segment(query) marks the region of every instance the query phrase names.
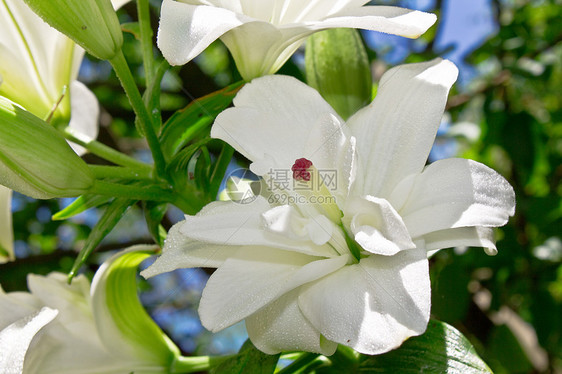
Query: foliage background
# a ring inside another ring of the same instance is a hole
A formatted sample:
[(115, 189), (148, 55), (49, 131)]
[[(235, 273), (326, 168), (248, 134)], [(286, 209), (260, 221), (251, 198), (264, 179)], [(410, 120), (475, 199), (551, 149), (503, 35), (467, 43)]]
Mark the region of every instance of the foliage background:
[[(496, 373), (562, 373), (562, 104), (562, 2), (557, 0), (524, 1), (520, 0), (403, 0), (384, 3), (431, 11), (438, 15), (438, 24), (417, 41), (368, 32), (362, 34), (369, 50), (375, 84), (387, 68), (399, 63), (427, 60), (437, 56), (449, 57), (460, 67), (461, 75), (450, 96), (447, 115), (444, 119), (430, 159), (458, 156), (471, 158), (489, 165), (507, 178), (515, 189), (517, 198), (516, 216), (497, 233), (499, 255), (490, 258), (480, 249), (456, 248), (439, 252), (431, 261), (433, 317), (454, 325), (469, 338), (484, 359)], [(71, 200), (36, 201), (16, 193), (13, 201), (16, 262), (0, 265), (0, 282), (6, 291), (25, 290), (25, 274), (69, 270), (90, 229), (99, 217), (99, 211), (91, 210), (63, 222), (50, 220), (53, 215)], [(241, 324), (213, 336), (201, 327), (195, 310), (209, 272), (192, 268), (160, 276), (140, 284), (142, 300), (153, 317), (187, 354), (221, 354), (237, 351), (247, 337)], [(89, 57), (81, 68), (80, 79), (93, 89), (102, 107), (100, 141), (143, 160), (150, 156), (142, 139), (136, 131), (128, 102), (108, 64)], [(167, 119), (173, 112), (195, 99), (241, 79), (222, 43), (216, 42), (195, 61), (181, 68), (173, 68), (165, 77), (162, 89), (162, 116)], [(132, 244), (151, 242), (140, 205), (132, 207), (114, 231), (104, 240), (93, 261), (84, 271), (91, 275), (101, 261), (113, 251)], [(143, 75), (141, 51), (132, 34), (125, 33), (125, 52), (142, 87)], [(302, 50), (280, 72), (304, 80)], [(121, 23), (136, 20), (135, 4), (129, 4), (120, 13)], [(183, 217), (181, 211), (171, 207), (164, 221), (166, 228)], [(157, 29), (159, 0), (152, 2), (153, 27)], [(87, 154), (88, 162), (103, 163), (101, 159)]]

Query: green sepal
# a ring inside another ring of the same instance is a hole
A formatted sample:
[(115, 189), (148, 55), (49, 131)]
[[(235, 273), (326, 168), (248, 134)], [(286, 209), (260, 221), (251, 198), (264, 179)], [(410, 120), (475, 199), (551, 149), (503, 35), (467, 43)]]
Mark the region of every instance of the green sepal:
[(238, 354), (224, 361), (209, 372), (212, 374), (241, 374), (245, 373), (260, 374), (271, 374), (275, 371), (280, 355), (268, 355), (260, 351), (252, 344), (250, 340), (247, 340), (241, 348)]
[(88, 191), (94, 183), (94, 177), (87, 165), (70, 147), (64, 138), (58, 131), (48, 124), (7, 99), (0, 97), (0, 184), (19, 192), (35, 198), (46, 199), (57, 197), (71, 197), (80, 195)]
[(434, 373), (458, 373), (471, 374), (492, 373), (492, 371), (478, 355), (472, 345), (465, 336), (452, 326), (439, 321), (431, 320), (425, 333), (419, 336), (411, 338), (402, 344), (400, 348), (379, 356), (363, 356), (357, 372), (366, 373), (371, 372), (375, 373), (382, 372), (394, 373), (395, 372), (416, 374), (421, 372)]
[(347, 119), (358, 110), (368, 104), (371, 98), (372, 82), (369, 60), (364, 46), (358, 31), (353, 29), (328, 29), (314, 34), (308, 38), (306, 46), (305, 61), (307, 83), (318, 91), (343, 119)]
[(78, 197), (69, 205), (65, 208), (54, 214), (52, 217), (53, 220), (64, 220), (70, 218), (87, 210), (107, 203), (113, 198), (106, 196), (104, 196), (87, 194)]
[[(118, 253), (104, 263), (97, 273), (92, 283), (92, 304), (94, 308), (94, 316), (97, 328), (103, 341), (107, 342), (108, 346), (115, 351), (124, 350), (131, 350), (140, 357), (164, 368), (169, 368), (180, 353), (176, 345), (168, 338), (147, 313), (138, 298), (137, 279), (137, 269), (140, 263), (158, 251), (157, 246), (139, 245)], [(116, 331), (120, 332), (122, 337), (131, 345), (124, 347), (120, 345), (114, 335)], [(114, 342), (115, 346), (110, 346)]]
[(98, 245), (109, 233), (121, 219), (127, 210), (136, 201), (123, 198), (115, 198), (108, 206), (99, 220), (90, 233), (84, 245), (75, 261), (68, 277), (70, 283), (76, 275), (81, 266), (85, 263)]
[(241, 81), (196, 100), (183, 109), (178, 111), (164, 124), (160, 140), (165, 158), (169, 159), (197, 136), (203, 134), (210, 127), (217, 115), (229, 106), (237, 93), (244, 83)]
[(164, 245), (164, 241), (166, 237), (166, 231), (161, 224), (161, 222), (165, 215), (167, 211), (168, 205), (167, 203), (159, 203), (151, 201), (143, 201), (144, 214), (145, 218), (149, 232), (157, 244), (161, 247)]
[(47, 23), (73, 40), (91, 54), (99, 59), (108, 60), (114, 57), (121, 49), (123, 42), (123, 36), (117, 16), (110, 0), (24, 0), (27, 5)]

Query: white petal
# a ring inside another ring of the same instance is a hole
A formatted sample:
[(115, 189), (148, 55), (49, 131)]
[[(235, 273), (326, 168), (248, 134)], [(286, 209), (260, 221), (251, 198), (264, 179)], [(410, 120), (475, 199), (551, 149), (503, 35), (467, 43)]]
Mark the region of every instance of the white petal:
[(416, 11), (398, 7), (386, 6), (366, 6), (361, 8), (351, 9), (345, 9), (338, 13), (327, 18), (311, 28), (317, 29), (334, 28), (338, 27), (366, 29), (376, 31), (413, 38), (417, 38), (436, 22), (436, 16), (433, 14)]
[(342, 267), (348, 260), (349, 256), (342, 256), (324, 260), (320, 260), (316, 257), (264, 247), (253, 246), (241, 248), (237, 254), (227, 260), (209, 279), (203, 293), (199, 309), (199, 313), (203, 326), (214, 332), (221, 330), (247, 317), (277, 298), (303, 284), (313, 281)]
[(346, 266), (308, 286), (304, 286), (299, 298), (299, 306), (306, 318), (328, 339), (350, 347), (361, 353), (370, 354), (378, 354), (386, 352), (399, 346), (406, 338), (424, 333), (429, 319), (430, 305), (430, 286), (427, 256), (424, 248), (418, 248), (400, 252), (394, 256), (380, 256), (374, 255), (364, 259), (358, 264)]
[(181, 268), (205, 267), (212, 268), (217, 268), (229, 257), (238, 250), (238, 246), (222, 245), (202, 242), (197, 240), (190, 239), (181, 233), (181, 226), (184, 222), (180, 222), (172, 227), (169, 231), (161, 254), (151, 266), (141, 272), (141, 275), (146, 278), (150, 278), (159, 274), (169, 272)]
[(311, 240), (292, 238), (283, 234), (265, 230), (262, 214), (271, 208), (266, 200), (261, 196), (249, 204), (240, 204), (233, 202), (214, 202), (207, 205), (195, 216), (187, 216), (181, 227), (180, 232), (186, 237), (208, 243), (212, 243), (221, 246), (246, 245), (262, 245), (320, 256), (332, 256), (335, 254), (328, 245), (323, 246), (315, 245)]
[(131, 0), (111, 0), (111, 2), (113, 6), (116, 10), (120, 8)]
[(343, 220), (344, 224), (349, 227), (354, 236), (355, 241), (364, 249), (369, 252), (386, 256), (393, 255), (403, 250), (414, 248), (415, 246), (401, 217), (387, 200), (366, 195), (364, 198), (356, 197), (348, 199)]
[[(6, 187), (0, 185), (0, 250), (0, 264), (14, 259), (13, 242), (12, 213), (11, 208), (12, 190)], [(4, 251), (6, 252), (7, 256), (4, 256)]]
[[(99, 106), (96, 96), (82, 83), (78, 81), (72, 81), (70, 89), (71, 111), (71, 116), (69, 126), (74, 136), (87, 143), (96, 139), (98, 134)], [(84, 148), (70, 142), (71, 146), (78, 155), (82, 155), (88, 151)]]
[(460, 228), (448, 229), (437, 231), (424, 235), (423, 237), (426, 249), (433, 252), (440, 249), (460, 246), (479, 247), (483, 247), (488, 255), (494, 255), (498, 253), (495, 245), (494, 232), (494, 228), (480, 227), (462, 227)]
[(206, 47), (225, 33), (230, 30), (252, 20), (248, 17), (234, 13), (230, 10), (208, 6), (192, 5), (170, 0), (163, 0), (157, 43), (167, 61), (173, 65), (182, 65), (188, 62), (202, 52)]
[(35, 313), (17, 321), (6, 327), (0, 333), (0, 372), (7, 374), (18, 374), (23, 373), (24, 360), (27, 351), (34, 337), (40, 330), (57, 316), (58, 311), (46, 307)]
[(444, 109), (449, 89), (456, 79), (458, 70), (450, 61), (437, 59), (426, 63), (401, 65), (390, 70), (384, 74), (379, 85), (377, 96), (373, 102), (350, 118), (348, 123), (357, 140), (357, 146), (365, 179), (364, 189), (358, 193), (387, 198), (398, 182), (408, 175), (421, 172), (433, 143)]
[(246, 23), (225, 33), (221, 38), (231, 53), (236, 63), (236, 65), (242, 77), (247, 81), (257, 77), (273, 74), (286, 62), (302, 43), (306, 37), (314, 32), (301, 25), (294, 27), (284, 29), (280, 29), (267, 22), (256, 21)]
[(267, 305), (249, 317), (245, 321), (246, 327), (249, 337), (254, 345), (262, 351), (268, 354), (276, 354), (285, 351), (302, 351), (319, 353), (328, 356), (332, 355), (337, 348), (337, 344), (329, 341), (322, 337), (319, 332), (304, 316), (298, 306), (297, 299), (299, 292), (299, 288), (286, 294)]
[[(285, 76), (266, 76), (254, 80), (242, 88), (234, 100), (235, 107), (222, 112), (217, 118), (212, 128), (211, 135), (227, 142), (252, 161), (259, 163), (266, 161), (266, 155), (270, 156), (275, 163), (269, 167), (278, 168), (290, 168), (298, 158), (309, 156), (314, 164), (320, 162), (318, 155), (315, 159), (313, 155), (321, 150), (322, 140), (332, 140), (328, 135), (338, 139), (347, 131), (336, 113), (317, 91), (294, 78)], [(317, 135), (324, 132), (314, 126), (332, 127), (332, 131), (327, 134), (325, 139), (316, 139), (316, 147), (310, 149), (312, 143), (311, 134)], [(326, 120), (330, 114), (340, 123)]]
[(273, 208), (263, 213), (262, 216), (266, 230), (282, 235), (289, 238), (300, 240), (310, 240), (318, 245), (322, 245), (326, 243), (331, 239), (334, 227), (332, 222), (324, 216), (320, 215), (313, 217), (302, 217), (293, 206), (285, 205), (281, 205)]
[(514, 215), (515, 199), (513, 189), (503, 177), (483, 164), (471, 160), (459, 159), (444, 159), (430, 165), (419, 175), (415, 178), (409, 195), (404, 205), (399, 211), (413, 238), (435, 231), (451, 228), (475, 226), (495, 227), (504, 225), (510, 216)]

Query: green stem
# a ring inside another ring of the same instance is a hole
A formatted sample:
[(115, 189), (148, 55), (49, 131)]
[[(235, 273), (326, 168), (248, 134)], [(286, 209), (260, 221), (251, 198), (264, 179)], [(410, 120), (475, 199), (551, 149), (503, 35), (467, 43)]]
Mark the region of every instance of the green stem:
[(121, 166), (147, 170), (152, 170), (151, 166), (135, 159), (95, 140), (86, 141), (82, 140), (74, 134), (73, 134), (71, 129), (67, 128), (63, 133), (65, 138), (85, 148), (92, 153), (106, 160)]
[(100, 180), (96, 180), (92, 188), (87, 192), (89, 193), (107, 196), (127, 198), (133, 200), (146, 200), (171, 202), (175, 201), (176, 197), (170, 190), (167, 190), (157, 186), (144, 186), (126, 185), (108, 182)]
[(150, 8), (148, 0), (137, 0), (137, 9), (140, 28), (141, 43), (144, 67), (146, 82), (146, 86), (149, 87), (152, 83), (154, 75), (154, 69), (153, 64), (154, 60), (152, 40), (153, 32), (150, 20)]
[(108, 178), (117, 178), (135, 180), (153, 180), (152, 169), (144, 169), (132, 168), (116, 166), (94, 165), (88, 164), (90, 169), (94, 174), (97, 179)]
[(209, 369), (218, 365), (222, 362), (233, 356), (212, 357), (206, 356), (192, 356), (194, 357), (178, 356), (174, 361), (171, 366), (170, 371), (172, 373), (191, 373), (210, 370)]
[(310, 364), (321, 355), (314, 353), (304, 353), (292, 363), (278, 372), (277, 374), (286, 374), (295, 373), (304, 368)]
[(165, 161), (161, 148), (152, 123), (152, 118), (149, 114), (145, 106), (132, 74), (122, 51), (119, 51), (115, 57), (110, 60), (111, 63), (127, 95), (146, 138), (154, 160), (157, 174), (162, 177), (166, 178)]

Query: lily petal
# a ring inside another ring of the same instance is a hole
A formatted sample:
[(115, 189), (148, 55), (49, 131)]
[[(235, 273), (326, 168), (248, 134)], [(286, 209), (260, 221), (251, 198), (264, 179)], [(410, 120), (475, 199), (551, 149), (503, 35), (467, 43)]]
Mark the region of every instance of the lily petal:
[(198, 267), (217, 268), (240, 247), (236, 246), (219, 245), (212, 243), (207, 243), (191, 239), (181, 233), (181, 227), (183, 221), (171, 227), (168, 233), (162, 253), (153, 264), (140, 273), (143, 277), (148, 278), (155, 276), (159, 274), (169, 272), (181, 268), (189, 268)]
[(359, 264), (346, 266), (314, 283), (304, 287), (299, 296), (299, 307), (307, 319), (329, 340), (346, 345), (363, 354), (381, 354), (396, 348), (406, 339), (424, 332), (429, 319), (430, 305), (430, 287), (427, 254), (424, 248), (416, 248), (407, 251), (403, 251), (394, 256), (380, 256), (374, 255), (361, 260)]
[[(99, 115), (99, 105), (96, 97), (85, 85), (78, 81), (73, 81), (70, 88), (71, 114), (69, 127), (73, 134), (81, 140), (87, 143), (97, 138), (99, 129), (98, 125)], [(69, 144), (78, 155), (82, 155), (88, 151), (86, 149), (73, 143)]]
[(390, 256), (407, 249), (414, 248), (415, 246), (401, 217), (387, 200), (367, 195), (363, 198), (358, 197), (354, 197), (348, 200), (343, 221), (351, 230), (354, 235), (355, 241), (365, 250), (374, 254)]
[(199, 313), (203, 326), (213, 332), (219, 331), (249, 316), (270, 302), (301, 285), (318, 279), (344, 266), (348, 260), (349, 256), (341, 256), (329, 259), (322, 259), (293, 252), (281, 251), (266, 247), (253, 246), (241, 248), (236, 255), (228, 259), (209, 279), (203, 292), (199, 309)]
[(444, 159), (429, 165), (414, 181), (407, 199), (403, 206), (399, 211), (413, 238), (437, 231), (452, 228), (477, 226), (490, 227), (495, 227), (504, 225), (515, 210), (515, 197), (513, 189), (505, 179), (495, 171), (480, 163), (471, 160), (459, 159)]
[(462, 227), (460, 228), (448, 229), (437, 231), (424, 235), (425, 246), (427, 250), (433, 253), (441, 249), (460, 246), (479, 247), (483, 247), (485, 251), (488, 255), (493, 255), (497, 254), (494, 237), (494, 232), (493, 228), (483, 227)]
[(24, 360), (27, 351), (34, 337), (42, 328), (53, 320), (57, 315), (59, 311), (45, 307), (39, 311), (15, 322), (0, 331), (0, 372), (5, 373), (23, 373)]
[(12, 190), (6, 187), (0, 185), (0, 264), (14, 259), (13, 240), (12, 217), (11, 206)]
[(316, 30), (341, 27), (364, 29), (402, 36), (410, 38), (417, 38), (436, 22), (437, 17), (433, 14), (397, 7), (387, 6), (366, 6), (353, 9), (345, 9), (324, 19), (312, 28)]
[(363, 190), (358, 193), (387, 198), (398, 182), (408, 175), (421, 172), (433, 143), (444, 109), (449, 89), (456, 80), (458, 71), (454, 64), (446, 60), (436, 59), (429, 62), (396, 66), (384, 74), (381, 80), (376, 98), (370, 105), (362, 109), (348, 120), (348, 124), (357, 140), (357, 147), (363, 168), (365, 181)]
[(299, 288), (286, 294), (267, 305), (249, 317), (245, 321), (246, 327), (249, 337), (254, 345), (262, 351), (268, 354), (276, 354), (281, 352), (294, 350), (299, 351), (315, 352), (328, 356), (332, 355), (335, 351), (337, 347), (337, 343), (331, 342), (321, 336), (320, 332), (306, 319), (300, 310), (297, 300), (299, 292)]
[[(316, 151), (322, 153), (321, 146), (324, 140), (344, 144), (346, 139), (340, 140), (347, 130), (338, 115), (317, 91), (294, 78), (286, 76), (265, 76), (257, 79), (243, 87), (234, 99), (234, 108), (227, 109), (218, 116), (212, 128), (211, 135), (229, 143), (238, 151), (257, 164), (263, 164), (261, 168), (251, 167), (262, 176), (267, 172), (267, 168), (290, 168), (298, 158), (309, 156), (316, 167), (325, 167), (319, 154), (315, 155)], [(311, 136), (313, 130), (316, 143), (313, 148)], [(316, 126), (325, 126), (327, 130), (316, 129)], [(321, 134), (327, 138), (317, 138)]]
[(195, 216), (187, 216), (181, 224), (180, 232), (185, 236), (192, 239), (221, 246), (254, 245), (265, 245), (276, 248), (303, 253), (316, 256), (330, 256), (334, 254), (329, 246), (316, 245), (313, 241), (307, 238), (292, 238), (270, 230), (264, 230), (263, 214), (271, 208), (268, 202), (259, 195), (256, 200), (247, 204), (240, 204), (232, 202), (214, 202), (206, 206)]
[(253, 21), (253, 19), (219, 7), (195, 5), (188, 4), (171, 0), (164, 0), (162, 4), (160, 23), (157, 41), (158, 46), (167, 61), (174, 65), (183, 65), (195, 57), (214, 41), (228, 31), (245, 23)]

